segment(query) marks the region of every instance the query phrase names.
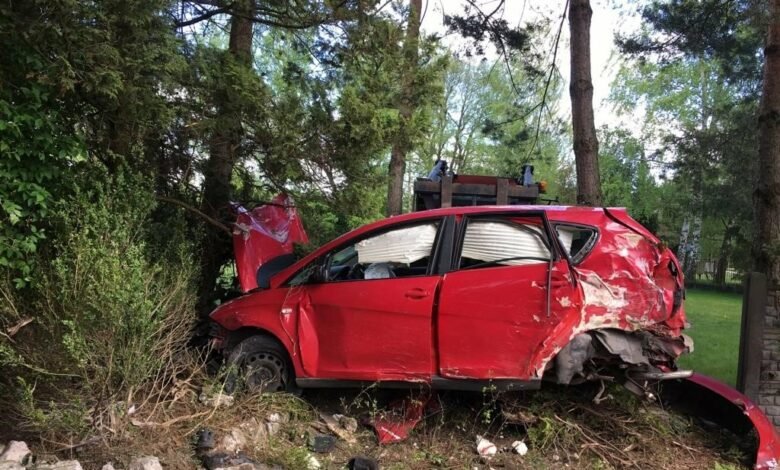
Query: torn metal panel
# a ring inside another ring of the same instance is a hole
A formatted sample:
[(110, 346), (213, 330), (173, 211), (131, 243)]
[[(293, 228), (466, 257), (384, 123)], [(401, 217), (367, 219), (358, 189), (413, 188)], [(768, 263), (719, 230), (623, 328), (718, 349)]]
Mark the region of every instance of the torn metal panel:
[[(258, 271), (264, 264), (282, 256), (293, 254), (293, 244), (303, 244), (308, 243), (308, 237), (305, 231), (301, 220), (293, 204), (292, 198), (284, 194), (280, 194), (273, 199), (271, 203), (262, 205), (249, 210), (239, 205), (234, 205), (234, 209), (237, 215), (233, 230), (233, 243), (239, 282), (242, 290), (247, 292), (258, 287)], [(280, 265), (278, 271), (293, 263), (288, 263)]]

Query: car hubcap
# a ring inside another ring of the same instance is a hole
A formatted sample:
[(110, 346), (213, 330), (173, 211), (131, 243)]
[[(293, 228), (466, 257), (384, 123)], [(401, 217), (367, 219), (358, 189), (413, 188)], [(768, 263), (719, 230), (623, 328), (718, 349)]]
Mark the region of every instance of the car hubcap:
[(249, 354), (244, 362), (246, 383), (248, 388), (253, 391), (283, 391), (284, 387), (285, 367), (284, 362), (280, 358), (273, 354), (262, 352)]

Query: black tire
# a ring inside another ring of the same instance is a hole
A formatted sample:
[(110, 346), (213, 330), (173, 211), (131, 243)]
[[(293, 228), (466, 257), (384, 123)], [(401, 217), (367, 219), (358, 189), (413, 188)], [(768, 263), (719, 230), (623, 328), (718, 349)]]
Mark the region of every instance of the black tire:
[(230, 353), (226, 362), (231, 371), (231, 376), (228, 381), (227, 391), (232, 392), (237, 385), (252, 393), (279, 392), (296, 392), (294, 371), (285, 348), (275, 339), (265, 335), (258, 335), (243, 339)]

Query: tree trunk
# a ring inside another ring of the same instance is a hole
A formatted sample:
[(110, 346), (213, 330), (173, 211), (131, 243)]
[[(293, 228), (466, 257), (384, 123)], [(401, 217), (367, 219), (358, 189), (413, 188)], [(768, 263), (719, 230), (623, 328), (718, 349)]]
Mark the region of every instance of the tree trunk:
[(693, 217), (693, 222), (691, 226), (691, 231), (688, 239), (687, 254), (684, 266), (683, 267), (686, 278), (695, 280), (700, 256), (702, 221), (702, 217), (700, 213), (696, 213)]
[[(759, 174), (758, 183), (753, 195), (754, 205), (754, 215), (757, 228), (753, 252), (755, 270), (766, 274), (768, 294), (764, 317), (761, 321), (766, 325), (762, 338), (748, 338), (748, 341), (762, 341), (764, 354), (772, 354), (771, 359), (776, 359), (777, 337), (780, 331), (777, 326), (780, 315), (780, 0), (771, 0), (770, 14), (767, 41), (765, 49), (765, 62), (763, 79), (763, 90), (758, 119), (759, 137)], [(759, 398), (774, 398), (777, 394), (777, 360), (762, 361), (759, 385)], [(777, 423), (780, 415), (774, 407), (762, 407)]]
[(716, 267), (714, 278), (715, 284), (723, 288), (726, 283), (726, 274), (733, 247), (732, 244), (732, 240), (738, 231), (738, 227), (733, 220), (729, 220), (725, 228), (722, 242)]
[(690, 229), (690, 225), (689, 218), (685, 216), (681, 229), (679, 242), (677, 252), (677, 256), (680, 266), (685, 266), (685, 261), (687, 257), (688, 249), (688, 242)]
[(569, 10), (570, 39), (571, 43), (571, 76), (570, 93), (572, 104), (573, 150), (574, 148), (577, 178), (577, 205), (598, 206), (602, 205), (602, 198), (598, 162), (598, 142), (594, 123), (593, 100), (593, 86), (591, 76), (590, 41), (590, 28), (592, 13), (589, 0), (571, 0)]
[(753, 197), (757, 229), (756, 243), (754, 247), (754, 264), (757, 271), (766, 273), (771, 286), (777, 288), (780, 278), (779, 246), (780, 242), (780, 0), (772, 0), (772, 10), (765, 52), (765, 63), (763, 79), (763, 91), (759, 114), (759, 181)]
[(411, 118), (415, 108), (413, 101), (414, 85), (418, 64), (420, 23), (422, 8), (422, 0), (410, 0), (410, 10), (404, 46), (404, 65), (401, 95), (399, 103), (400, 128), (392, 147), (389, 168), (389, 177), (387, 203), (387, 216), (402, 214), (403, 204), (403, 182), (406, 164), (406, 157), (411, 148), (409, 129)]
[[(230, 211), (231, 181), (234, 166), (243, 135), (241, 119), (241, 102), (233, 87), (230, 74), (225, 74), (216, 95), (218, 105), (215, 127), (209, 142), (210, 155), (205, 167), (201, 211), (207, 215), (229, 226), (232, 221), (232, 215)], [(208, 311), (214, 296), (214, 287), (221, 268), (231, 257), (231, 240), (225, 233), (207, 225), (201, 249), (201, 271), (200, 304), (202, 311)], [(250, 70), (252, 66), (253, 15), (255, 6), (254, 0), (243, 0), (235, 3), (231, 20), (227, 63), (231, 66), (245, 67)]]

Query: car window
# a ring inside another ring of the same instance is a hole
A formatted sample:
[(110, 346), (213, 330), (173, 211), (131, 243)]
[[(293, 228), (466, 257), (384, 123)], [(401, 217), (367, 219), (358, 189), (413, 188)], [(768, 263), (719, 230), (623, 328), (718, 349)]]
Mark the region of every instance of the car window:
[(439, 223), (425, 223), (392, 230), (363, 239), (355, 243), (332, 252), (328, 257), (327, 280), (332, 281), (386, 279), (402, 277), (426, 275), (431, 259)]
[(549, 262), (551, 255), (541, 223), (532, 223), (527, 219), (523, 222), (517, 223), (509, 220), (503, 221), (469, 221), (466, 227), (462, 244), (459, 268), (464, 269), (497, 266), (515, 266)]
[(591, 227), (575, 225), (557, 224), (555, 228), (558, 237), (563, 247), (569, 255), (573, 262), (579, 262), (587, 255), (594, 246), (598, 233), (596, 229)]

